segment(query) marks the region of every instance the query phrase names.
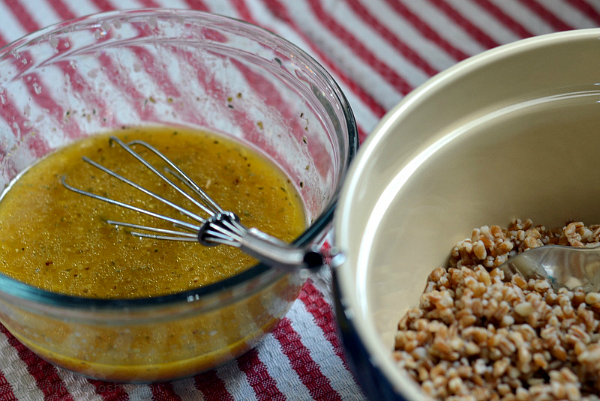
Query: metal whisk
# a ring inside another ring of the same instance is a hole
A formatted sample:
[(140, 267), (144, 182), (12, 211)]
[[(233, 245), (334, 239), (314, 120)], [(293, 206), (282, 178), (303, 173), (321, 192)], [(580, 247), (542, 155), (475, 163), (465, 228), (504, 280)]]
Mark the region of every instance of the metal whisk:
[[(76, 188), (66, 183), (66, 176), (61, 176), (61, 182), (64, 187), (79, 194), (151, 216), (171, 223), (181, 230), (171, 230), (109, 220), (108, 224), (139, 230), (130, 232), (134, 236), (166, 240), (189, 241), (196, 241), (205, 246), (224, 245), (236, 247), (266, 264), (285, 269), (305, 268), (312, 269), (324, 266), (324, 256), (315, 249), (295, 247), (265, 233), (255, 228), (247, 228), (240, 221), (239, 217), (233, 212), (225, 211), (212, 199), (187, 175), (162, 153), (144, 141), (136, 140), (126, 143), (115, 137), (110, 137), (110, 142), (117, 144), (210, 217), (205, 218), (182, 207), (86, 157), (81, 159), (105, 173), (166, 204), (193, 220), (196, 224), (163, 215), (132, 205)], [(164, 171), (174, 178), (178, 183), (157, 169), (131, 147), (136, 145), (144, 147), (164, 161), (168, 165)], [(183, 190), (182, 186), (188, 188), (196, 197), (192, 196), (188, 191)]]

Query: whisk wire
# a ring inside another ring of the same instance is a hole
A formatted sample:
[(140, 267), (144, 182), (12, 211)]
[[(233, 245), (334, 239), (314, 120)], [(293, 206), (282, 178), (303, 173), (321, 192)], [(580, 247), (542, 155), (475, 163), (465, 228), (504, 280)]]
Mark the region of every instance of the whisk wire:
[(213, 214), (225, 212), (204, 190), (203, 190), (185, 173), (173, 162), (158, 150), (146, 142), (139, 140), (135, 140), (128, 143), (127, 146), (138, 145), (145, 147), (168, 164), (170, 168), (165, 168), (165, 170), (188, 186), (193, 191), (203, 200), (214, 213)]
[(166, 240), (187, 241), (194, 242), (198, 241), (196, 233), (178, 231), (140, 225), (131, 223), (121, 222), (110, 220), (105, 221), (112, 225), (136, 229), (154, 232), (169, 235), (161, 235), (144, 233), (133, 231), (131, 231), (131, 235), (138, 237)]
[(174, 203), (151, 191), (115, 172), (110, 170), (94, 161), (86, 157), (82, 157), (82, 160), (98, 169), (115, 178), (150, 196), (172, 207), (177, 210), (181, 213), (201, 223), (203, 223), (207, 220)]
[[(118, 138), (113, 136), (109, 138), (111, 143), (116, 143), (139, 161), (146, 167), (156, 175), (168, 184), (183, 196), (210, 216), (214, 214), (212, 210), (186, 192), (173, 182), (150, 163), (141, 156), (141, 155), (131, 148), (130, 144), (126, 144)], [(199, 216), (178, 206), (173, 206), (175, 204), (163, 198), (157, 197), (162, 201), (177, 209), (179, 211), (199, 221), (203, 222), (205, 220)], [(150, 150), (169, 164), (175, 166), (168, 158), (146, 143), (137, 141), (131, 141), (135, 144), (140, 144)], [(146, 193), (151, 192), (146, 190), (142, 191)], [(136, 186), (136, 189), (140, 189), (140, 186)]]
[(61, 176), (61, 182), (64, 187), (74, 192), (121, 207), (145, 214), (177, 225), (196, 232), (200, 229), (200, 226), (176, 219), (144, 209), (122, 202), (73, 187), (66, 183), (66, 176)]

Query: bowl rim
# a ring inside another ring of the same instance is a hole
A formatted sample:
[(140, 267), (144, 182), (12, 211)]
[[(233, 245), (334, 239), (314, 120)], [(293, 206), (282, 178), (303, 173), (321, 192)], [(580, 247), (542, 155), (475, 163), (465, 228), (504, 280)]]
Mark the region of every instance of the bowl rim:
[[(92, 14), (60, 22), (43, 28), (28, 34), (0, 48), (0, 61), (2, 56), (57, 32), (82, 23), (89, 24), (98, 21), (98, 26), (102, 21), (144, 16), (176, 18), (194, 18), (215, 23), (235, 25), (262, 35), (269, 37), (294, 54), (296, 58), (309, 65), (331, 89), (345, 118), (346, 129), (348, 133), (347, 142), (347, 153), (345, 163), (340, 166), (341, 176), (332, 198), (321, 213), (314, 221), (292, 244), (299, 246), (308, 246), (313, 240), (318, 240), (332, 222), (342, 186), (350, 164), (357, 152), (359, 140), (358, 130), (353, 112), (347, 99), (339, 86), (325, 68), (309, 54), (286, 39), (266, 29), (245, 21), (217, 14), (195, 10), (160, 8), (162, 9), (143, 8), (128, 10), (117, 10)], [(0, 292), (18, 299), (23, 299), (31, 303), (68, 308), (109, 310), (117, 308), (137, 309), (152, 306), (169, 306), (198, 300), (240, 287), (264, 275), (270, 278), (260, 286), (265, 286), (279, 279), (289, 273), (264, 264), (259, 263), (233, 276), (203, 287), (171, 294), (143, 298), (107, 299), (79, 297), (52, 292), (29, 285), (0, 273)]]
[[(393, 134), (399, 121), (422, 101), (450, 82), (457, 80), (467, 74), (472, 74), (481, 68), (505, 58), (529, 51), (572, 41), (591, 39), (600, 39), (600, 28), (590, 28), (545, 34), (520, 40), (493, 48), (468, 58), (433, 76), (410, 93), (384, 115), (363, 143), (347, 175), (339, 200), (334, 229), (334, 245), (343, 251), (351, 245), (348, 236), (353, 211), (352, 202), (359, 192), (365, 190), (362, 184), (365, 180), (362, 176), (367, 163), (371, 161), (377, 148), (384, 146), (384, 140)], [(335, 269), (335, 282), (338, 293), (338, 322), (344, 325), (344, 337), (352, 337), (349, 346), (360, 353), (353, 362), (357, 365), (368, 363), (377, 387), (372, 383), (361, 383), (367, 394), (378, 399), (399, 399), (416, 400), (423, 399), (424, 395), (417, 384), (407, 375), (402, 375), (402, 371), (392, 361), (392, 350), (385, 347), (371, 317), (367, 315), (367, 300), (359, 300), (354, 289), (356, 280), (353, 273), (347, 268), (349, 259)], [(358, 248), (360, 244), (352, 244)], [(396, 395), (390, 398), (391, 393)]]

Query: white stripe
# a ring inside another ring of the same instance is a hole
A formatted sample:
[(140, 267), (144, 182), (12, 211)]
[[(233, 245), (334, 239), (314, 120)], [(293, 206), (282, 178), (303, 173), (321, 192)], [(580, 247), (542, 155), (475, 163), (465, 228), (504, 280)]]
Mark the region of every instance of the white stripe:
[[(40, 88), (39, 96), (48, 96), (44, 91), (56, 93), (59, 89), (64, 81), (62, 77), (58, 78), (55, 67), (45, 67), (46, 70), (41, 80), (33, 83), (35, 91), (31, 92), (25, 88), (12, 91), (12, 86), (8, 86), (4, 96), (14, 104), (16, 115), (5, 116), (4, 118), (9, 121), (20, 115), (24, 121), (23, 125), (18, 127), (21, 131), (22, 135), (30, 132), (35, 133), (45, 132), (44, 139), (51, 147), (57, 143), (62, 144), (60, 140), (62, 133), (54, 128), (62, 124), (56, 122), (56, 116), (50, 116), (47, 110), (37, 104), (35, 100), (38, 95), (35, 88)], [(26, 167), (35, 161), (35, 157), (29, 149), (27, 145), (17, 147), (20, 156), (14, 158), (19, 164), (15, 166), (20, 170)], [(41, 53), (45, 52), (43, 48), (50, 45), (46, 43), (40, 43)], [(11, 71), (16, 67), (13, 65), (5, 64), (6, 69)], [(22, 79), (18, 79), (15, 84), (26, 86)], [(31, 138), (27, 136), (20, 139), (20, 141), (25, 142)], [(9, 123), (14, 131), (16, 122)], [(32, 59), (33, 64), (40, 60)], [(19, 65), (19, 60), (14, 63)]]
[(200, 401), (204, 399), (202, 392), (197, 389), (193, 378), (185, 378), (187, 379), (175, 380), (171, 382), (173, 389), (177, 395), (181, 398), (181, 401)]
[(497, 20), (478, 5), (469, 0), (447, 0), (454, 8), (459, 13), (469, 20), (472, 23), (500, 44), (505, 44), (519, 40), (520, 38), (511, 31), (506, 28)]
[(103, 399), (100, 395), (96, 393), (96, 388), (86, 379), (82, 376), (57, 367), (57, 374), (63, 381), (67, 390), (73, 397), (76, 400), (103, 401)]
[(327, 267), (322, 269), (318, 272), (312, 275), (311, 279), (314, 286), (322, 295), (324, 300), (328, 303), (331, 308), (335, 307), (334, 306), (334, 302), (332, 290), (332, 275), (330, 269)]
[(7, 338), (4, 334), (0, 334), (0, 360), (2, 364), (2, 371), (5, 377), (10, 384), (16, 398), (25, 400), (32, 399), (40, 400), (44, 398), (44, 394), (38, 387), (34, 378), (27, 370), (26, 364), (19, 358), (18, 353), (9, 343)]
[(209, 0), (206, 0), (202, 2), (207, 7), (209, 12), (233, 18), (241, 19), (241, 17), (234, 6), (225, 0), (217, 0), (213, 1)]
[(538, 35), (550, 33), (554, 31), (554, 29), (535, 13), (534, 13), (527, 7), (515, 0), (489, 0), (492, 2), (517, 22), (523, 26), (534, 35)]
[(403, 5), (408, 8), (422, 20), (425, 22), (442, 37), (443, 37), (450, 43), (467, 54), (472, 55), (477, 54), (487, 49), (481, 45), (450, 18), (444, 13), (436, 7), (427, 1), (404, 1)]
[[(274, 336), (273, 334), (268, 334), (256, 348), (258, 353), (258, 357), (265, 365), (270, 375), (275, 382), (278, 389), (288, 400), (309, 401), (313, 400), (307, 388), (300, 380), (297, 373), (291, 366), (289, 360), (282, 350), (281, 345)], [(294, 307), (298, 307), (299, 301), (295, 301)]]
[[(0, 121), (0, 126), (8, 133), (3, 136), (1, 144), (7, 152), (7, 158), (11, 161), (6, 163), (6, 171), (2, 171), (1, 181), (5, 184), (13, 178), (8, 176), (9, 172), (13, 174), (12, 167), (16, 172), (20, 172), (34, 162), (37, 159), (28, 146), (19, 146), (24, 139), (25, 133), (25, 128), (18, 125), (14, 114), (6, 115)], [(3, 101), (11, 102), (17, 114), (24, 109), (6, 90), (0, 100), (0, 106)], [(0, 107), (0, 111), (4, 109)]]
[(110, 5), (115, 9), (117, 10), (138, 9), (143, 7), (143, 5), (135, 0), (109, 0)]
[(0, 1), (0, 16), (2, 16), (0, 19), (0, 35), (9, 43), (27, 34), (27, 30), (23, 28), (14, 15), (10, 9), (6, 5), (4, 1)]
[[(147, 385), (142, 384), (138, 385), (134, 384), (118, 384), (124, 391), (128, 393), (129, 397), (129, 401), (145, 401), (152, 400), (152, 393), (151, 388)], [(108, 383), (108, 385), (112, 385), (112, 383)]]
[(333, 19), (348, 32), (356, 38), (377, 59), (406, 80), (409, 84), (415, 87), (423, 83), (429, 78), (429, 74), (425, 73), (422, 69), (407, 59), (403, 55), (384, 39), (359, 17), (355, 13), (345, 2), (336, 2), (334, 7), (329, 10), (324, 10)]
[(304, 27), (307, 33), (315, 43), (319, 43), (324, 53), (329, 54), (332, 61), (338, 65), (341, 69), (345, 70), (350, 78), (356, 82), (360, 82), (377, 102), (387, 109), (391, 108), (400, 101), (403, 96), (385, 80), (370, 66), (361, 59), (349, 48), (322, 24), (318, 21), (317, 17), (304, 1), (295, 1), (289, 3), (288, 11), (290, 15), (295, 21), (298, 26)]
[[(45, 97), (52, 100), (53, 103), (64, 108), (64, 110), (85, 110), (86, 104), (74, 97), (69, 97), (68, 102), (58, 93), (71, 90), (65, 73), (57, 67), (53, 66), (47, 66), (44, 73), (38, 75), (39, 81), (37, 82), (40, 93), (36, 93), (36, 89), (32, 92), (25, 90), (14, 95), (21, 95), (14, 98), (14, 104), (19, 106), (19, 110), (27, 110), (23, 116), (29, 123), (32, 131), (39, 133), (43, 133), (44, 141), (52, 147), (56, 147), (64, 145), (64, 136), (60, 129), (65, 123), (61, 120), (65, 117), (51, 114), (40, 105), (36, 104), (36, 97)], [(82, 120), (74, 115), (71, 124), (75, 124), (74, 127), (85, 125)], [(51, 46), (47, 43), (40, 43), (40, 47)], [(26, 126), (25, 131), (29, 131)]]
[(63, 20), (47, 2), (43, 0), (21, 0), (20, 2), (29, 15), (34, 19), (38, 26), (42, 28), (59, 22)]
[[(14, 177), (8, 176), (13, 172), (9, 172), (11, 163), (7, 162), (11, 157), (10, 149), (17, 145), (19, 139), (17, 134), (13, 133), (13, 128), (5, 118), (9, 119), (11, 117), (9, 116), (0, 115), (0, 132), (4, 132), (0, 137), (0, 149), (7, 154), (6, 159), (3, 160), (3, 165), (7, 167), (0, 170), (0, 188), (4, 188), (10, 181)], [(6, 94), (0, 94), (0, 111), (3, 111), (3, 104), (6, 100)]]
[[(216, 373), (223, 381), (228, 392), (232, 395), (235, 400), (245, 401), (246, 400), (250, 401), (256, 399), (254, 390), (247, 380), (246, 374), (239, 369), (236, 359), (216, 369)], [(238, 335), (245, 336), (251, 333), (261, 333), (261, 329), (257, 326), (253, 316), (253, 312), (248, 308), (248, 304), (240, 303), (234, 310), (233, 320), (241, 323), (240, 331), (244, 331)], [(223, 333), (227, 328), (222, 329)]]
[(554, 14), (558, 19), (564, 21), (568, 25), (576, 29), (593, 28), (598, 26), (596, 22), (589, 18), (583, 13), (566, 2), (544, 1), (546, 2), (541, 3), (544, 7)]
[[(343, 400), (363, 400), (365, 399), (356, 383), (355, 383), (351, 373), (345, 368), (340, 357), (336, 354), (332, 344), (326, 339), (323, 332), (315, 323), (311, 315), (305, 308), (303, 303), (299, 302), (299, 308), (293, 308), (288, 315), (292, 326), (301, 338), (302, 343), (310, 352), (312, 358), (318, 365), (323, 375), (329, 379), (331, 387), (338, 392)], [(308, 314), (311, 318), (306, 318), (304, 314)]]
[(217, 376), (222, 379), (227, 390), (235, 400), (244, 401), (248, 400), (249, 401), (256, 400), (256, 395), (254, 390), (248, 381), (245, 373), (239, 370), (237, 360), (234, 360), (216, 369)]
[(408, 45), (433, 67), (441, 71), (453, 65), (458, 61), (451, 56), (434, 42), (425, 37), (408, 21), (398, 14), (389, 6), (387, 2), (380, 0), (372, 0), (368, 1), (362, 1), (363, 5), (375, 18), (398, 38)]

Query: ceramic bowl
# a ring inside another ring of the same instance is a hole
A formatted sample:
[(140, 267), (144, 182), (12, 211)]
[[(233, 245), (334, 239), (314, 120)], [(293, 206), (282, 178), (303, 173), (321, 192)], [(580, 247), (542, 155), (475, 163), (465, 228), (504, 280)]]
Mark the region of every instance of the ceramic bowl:
[(537, 224), (562, 227), (567, 220), (583, 221), (589, 224), (600, 222), (600, 188), (598, 184), (600, 137), (600, 29), (559, 33), (532, 38), (497, 48), (467, 60), (436, 76), (414, 91), (384, 117), (361, 148), (345, 182), (335, 221), (336, 244), (346, 253), (347, 261), (336, 270), (335, 281), (338, 298), (338, 312), (344, 342), (360, 383), (372, 399), (423, 400), (424, 396), (415, 382), (396, 366), (391, 356), (398, 322), (410, 307), (417, 306), (428, 276), (434, 268), (445, 264), (455, 243), (470, 236), (472, 229), (484, 225), (507, 226), (513, 218), (531, 218)]

